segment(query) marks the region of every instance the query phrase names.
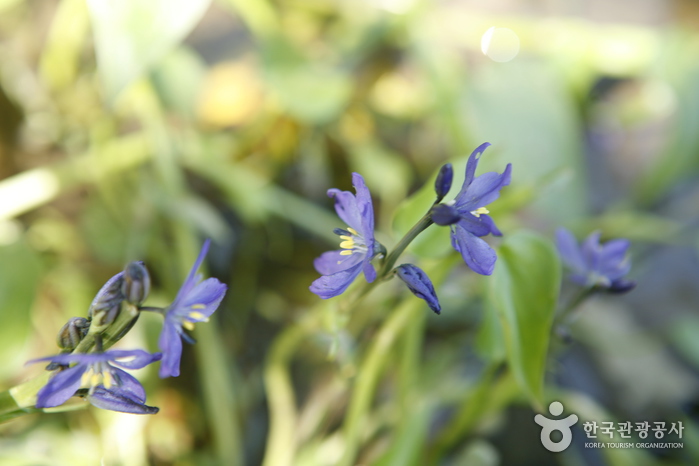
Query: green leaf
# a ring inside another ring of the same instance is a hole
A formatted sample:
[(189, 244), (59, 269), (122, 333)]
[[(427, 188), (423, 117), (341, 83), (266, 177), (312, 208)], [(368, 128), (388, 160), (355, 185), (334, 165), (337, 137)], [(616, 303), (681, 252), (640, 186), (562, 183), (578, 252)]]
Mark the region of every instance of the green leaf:
[(145, 73), (183, 39), (198, 22), (208, 7), (211, 0), (121, 0), (117, 1), (105, 0), (87, 0), (92, 20), (99, 73), (104, 86), (107, 99), (111, 101), (130, 84)]
[(422, 464), (421, 452), (424, 451), (424, 446), (425, 442), (428, 438), (428, 432), (434, 409), (426, 403), (421, 403), (414, 407), (407, 415), (405, 420), (396, 431), (396, 435), (391, 446), (387, 451), (382, 458), (375, 462), (375, 466), (409, 466)]
[(498, 252), (498, 261), (492, 278), (489, 298), (502, 323), (506, 345), (508, 363), (520, 387), (536, 405), (541, 406), (542, 402), (544, 376), (551, 329), (559, 292), (561, 272), (560, 262), (551, 241), (531, 232), (519, 232), (506, 238)]
[(0, 357), (5, 362), (0, 369), (0, 378), (17, 370), (17, 365), (21, 365), (24, 354), (21, 350), (27, 339), (31, 326), (31, 310), (42, 269), (42, 264), (40, 259), (36, 254), (25, 242), (20, 240), (10, 245), (0, 247), (0, 275), (0, 339), (3, 343), (0, 349)]
[(335, 119), (346, 106), (351, 96), (352, 82), (350, 75), (338, 67), (308, 59), (282, 37), (277, 37), (266, 42), (262, 50), (264, 78), (269, 89), (284, 109), (293, 116), (308, 124), (325, 124)]

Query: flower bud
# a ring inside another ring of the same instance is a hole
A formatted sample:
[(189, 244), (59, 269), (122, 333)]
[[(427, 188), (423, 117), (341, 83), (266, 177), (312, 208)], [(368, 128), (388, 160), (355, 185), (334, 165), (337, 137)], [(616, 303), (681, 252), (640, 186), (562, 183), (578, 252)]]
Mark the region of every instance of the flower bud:
[(426, 273), (416, 266), (409, 264), (402, 264), (395, 269), (395, 273), (400, 279), (404, 281), (412, 293), (416, 296), (426, 301), (429, 307), (437, 314), (441, 314), (441, 308), (433, 285)]
[(150, 288), (150, 278), (147, 270), (141, 261), (137, 262), (132, 262), (127, 265), (124, 271), (123, 281), (121, 291), (126, 301), (132, 304), (137, 305), (141, 304), (148, 296)]
[(441, 167), (440, 171), (437, 176), (435, 183), (435, 189), (437, 196), (436, 202), (440, 202), (446, 195), (449, 191), (451, 187), (453, 179), (453, 169), (451, 164), (447, 163)]
[(453, 224), (458, 222), (461, 217), (457, 209), (450, 205), (444, 204), (435, 204), (430, 211), (430, 215), (433, 222), (438, 225), (445, 226)]
[(86, 319), (81, 317), (73, 317), (62, 327), (58, 334), (57, 343), (60, 348), (66, 350), (73, 350), (85, 336), (90, 326), (90, 322)]
[(113, 322), (118, 315), (121, 308), (121, 303), (124, 299), (122, 291), (124, 280), (124, 271), (112, 277), (99, 291), (91, 303), (88, 313), (88, 320), (91, 320), (93, 324), (96, 328), (93, 330), (101, 330)]

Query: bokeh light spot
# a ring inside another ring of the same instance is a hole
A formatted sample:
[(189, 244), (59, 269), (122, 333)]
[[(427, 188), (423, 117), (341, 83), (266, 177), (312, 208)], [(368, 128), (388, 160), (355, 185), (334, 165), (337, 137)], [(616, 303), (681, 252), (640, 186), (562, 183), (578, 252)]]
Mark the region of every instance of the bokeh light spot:
[(481, 39), (481, 49), (484, 54), (494, 61), (499, 62), (507, 62), (516, 57), (519, 52), (520, 46), (520, 42), (519, 38), (515, 32), (508, 28), (502, 28), (490, 27), (483, 35)]

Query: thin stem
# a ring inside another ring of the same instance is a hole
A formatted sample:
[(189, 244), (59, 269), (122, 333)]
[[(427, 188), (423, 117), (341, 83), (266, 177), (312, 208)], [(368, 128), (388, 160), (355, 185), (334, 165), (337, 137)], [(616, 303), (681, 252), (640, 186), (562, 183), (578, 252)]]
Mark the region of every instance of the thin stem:
[(385, 278), (390, 273), (399, 257), (409, 245), (420, 233), (433, 224), (429, 211), (406, 233), (393, 250), (386, 258), (383, 262), (381, 270), (378, 275), (378, 278)]

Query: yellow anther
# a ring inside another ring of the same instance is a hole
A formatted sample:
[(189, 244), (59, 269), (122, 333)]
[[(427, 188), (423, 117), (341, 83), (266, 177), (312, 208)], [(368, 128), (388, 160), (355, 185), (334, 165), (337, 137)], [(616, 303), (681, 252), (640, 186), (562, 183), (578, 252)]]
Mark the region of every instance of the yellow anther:
[(206, 307), (206, 305), (202, 304), (195, 304), (190, 307), (193, 309), (205, 309)]
[(85, 372), (84, 372), (81, 378), (81, 385), (84, 386), (90, 385), (90, 384), (92, 377), (92, 371), (93, 370), (89, 369)]
[(194, 329), (194, 323), (189, 321), (184, 321), (182, 324), (182, 326), (186, 329), (190, 331), (193, 331)]
[(352, 250), (346, 249), (342, 251), (341, 250), (340, 255), (350, 255), (354, 252)]
[(102, 382), (103, 378), (101, 373), (94, 373), (90, 379), (90, 386), (94, 387), (95, 386), (96, 386)]
[(354, 235), (356, 236), (360, 236), (358, 232), (352, 228), (348, 227), (347, 230), (348, 231)]
[[(201, 313), (196, 311), (193, 311), (189, 313), (189, 317), (193, 319), (199, 321), (206, 322), (209, 320), (208, 319), (205, 315)], [(196, 306), (191, 306), (194, 307)]]
[(480, 217), (481, 214), (488, 214), (489, 212), (489, 210), (488, 209), (484, 207), (481, 207), (474, 211), (469, 212), (476, 217)]
[(104, 374), (102, 382), (105, 388), (108, 389), (113, 385), (113, 381), (112, 377), (110, 373), (106, 373), (108, 374)]
[(340, 243), (340, 247), (344, 249), (350, 249), (354, 248), (354, 241), (352, 240), (348, 240), (350, 241), (344, 241)]

